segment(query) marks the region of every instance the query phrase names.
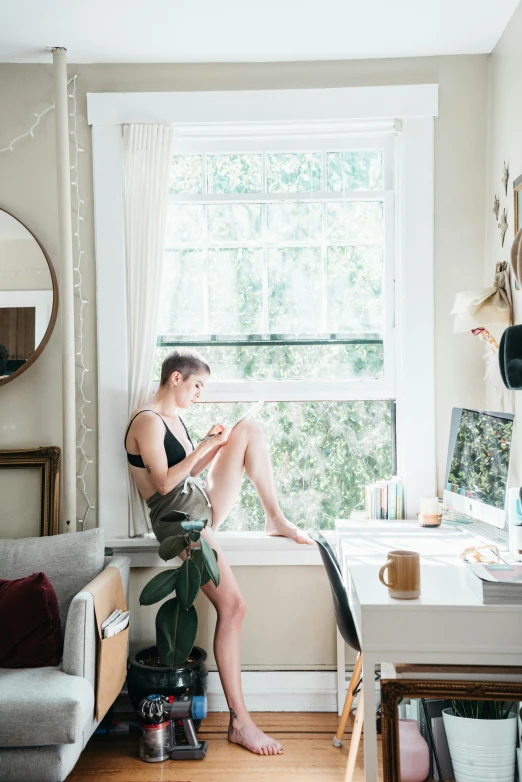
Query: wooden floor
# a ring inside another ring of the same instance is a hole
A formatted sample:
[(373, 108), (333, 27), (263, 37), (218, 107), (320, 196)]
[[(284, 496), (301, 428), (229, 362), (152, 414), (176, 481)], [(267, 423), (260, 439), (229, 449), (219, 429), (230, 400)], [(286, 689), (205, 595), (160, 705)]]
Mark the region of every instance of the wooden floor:
[[(303, 782), (343, 782), (351, 731), (348, 725), (343, 747), (338, 749), (331, 746), (339, 718), (334, 713), (255, 713), (257, 725), (281, 742), (285, 752), (278, 756), (258, 756), (227, 742), (228, 713), (213, 713), (205, 720), (198, 734), (199, 738), (210, 742), (206, 758), (200, 761), (167, 761), (154, 764), (142, 762), (138, 756), (136, 738), (126, 735), (95, 736), (91, 739), (67, 782), (91, 782), (102, 779), (118, 782), (275, 782), (282, 779)], [(363, 745), (361, 740), (354, 782), (364, 782), (363, 759)]]

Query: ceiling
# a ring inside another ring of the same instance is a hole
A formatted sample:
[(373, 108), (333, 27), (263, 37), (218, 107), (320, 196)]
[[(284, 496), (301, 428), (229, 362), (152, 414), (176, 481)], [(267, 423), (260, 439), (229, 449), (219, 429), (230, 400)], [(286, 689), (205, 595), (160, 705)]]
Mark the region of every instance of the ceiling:
[(72, 63), (265, 62), (277, 61), (324, 60), (490, 53), (495, 46), (520, 0), (0, 0), (2, 5), (0, 32), (0, 62), (51, 62), (49, 47), (60, 46), (68, 49), (68, 61)]

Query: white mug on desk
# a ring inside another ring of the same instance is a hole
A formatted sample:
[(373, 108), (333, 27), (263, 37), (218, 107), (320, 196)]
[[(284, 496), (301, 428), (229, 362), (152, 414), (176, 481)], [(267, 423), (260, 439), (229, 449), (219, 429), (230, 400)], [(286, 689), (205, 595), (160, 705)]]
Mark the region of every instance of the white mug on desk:
[[(405, 550), (396, 550), (388, 553), (388, 560), (381, 568), (379, 574), (380, 581), (387, 587), (391, 597), (399, 599), (414, 599), (420, 597), (420, 555), (416, 552)], [(388, 568), (388, 583), (384, 577), (384, 573)]]

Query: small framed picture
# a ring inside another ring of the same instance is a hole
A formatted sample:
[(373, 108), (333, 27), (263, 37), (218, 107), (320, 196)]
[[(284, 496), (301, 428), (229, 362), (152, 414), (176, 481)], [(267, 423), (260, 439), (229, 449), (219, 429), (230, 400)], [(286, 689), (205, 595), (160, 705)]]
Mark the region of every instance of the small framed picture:
[(522, 226), (522, 175), (513, 181), (514, 201), (514, 230), (515, 236)]

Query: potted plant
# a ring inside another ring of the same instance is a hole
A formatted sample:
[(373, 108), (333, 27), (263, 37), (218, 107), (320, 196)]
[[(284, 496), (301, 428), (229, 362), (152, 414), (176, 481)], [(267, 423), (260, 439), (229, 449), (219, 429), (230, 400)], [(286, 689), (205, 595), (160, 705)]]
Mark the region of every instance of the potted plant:
[(512, 704), (507, 707), (501, 701), (453, 700), (451, 709), (443, 709), (443, 720), (456, 782), (475, 782), (479, 779), (495, 779), (495, 782), (515, 782), (515, 755), (517, 736), (517, 715), (511, 710)]
[(175, 592), (175, 596), (161, 604), (156, 616), (156, 645), (138, 651), (130, 656), (127, 680), (129, 695), (134, 708), (138, 707), (140, 700), (150, 694), (179, 695), (204, 695), (207, 687), (206, 651), (194, 645), (198, 626), (198, 618), (194, 603), (201, 587), (211, 579), (215, 585), (219, 586), (219, 572), (217, 562), (217, 554), (200, 535), (207, 523), (206, 519), (189, 521), (187, 514), (176, 511), (169, 511), (162, 517), (162, 521), (172, 522), (172, 535), (161, 542), (158, 554), (166, 562), (176, 558), (186, 551), (186, 557), (180, 567), (165, 569), (151, 579), (141, 592), (139, 605), (152, 605)]

